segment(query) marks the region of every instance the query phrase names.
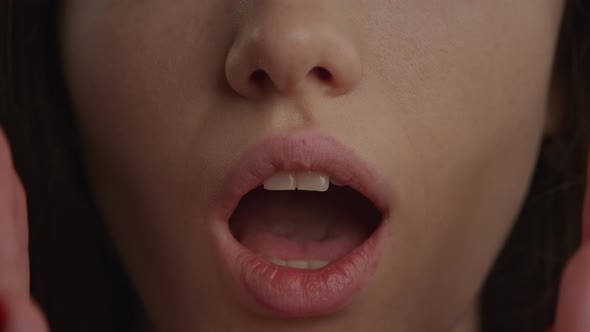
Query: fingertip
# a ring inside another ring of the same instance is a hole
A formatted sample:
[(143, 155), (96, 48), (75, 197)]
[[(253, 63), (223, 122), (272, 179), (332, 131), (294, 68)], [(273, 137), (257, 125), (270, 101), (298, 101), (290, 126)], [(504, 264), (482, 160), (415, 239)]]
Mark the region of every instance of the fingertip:
[(11, 156), (12, 156), (10, 145), (7, 136), (1, 126), (0, 129), (0, 163), (6, 163), (6, 165), (12, 165), (12, 160)]

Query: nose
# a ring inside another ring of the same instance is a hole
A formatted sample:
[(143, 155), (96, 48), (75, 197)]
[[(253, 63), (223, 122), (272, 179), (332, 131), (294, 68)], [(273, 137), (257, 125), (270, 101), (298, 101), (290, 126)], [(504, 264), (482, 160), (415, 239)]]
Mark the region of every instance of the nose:
[(319, 92), (325, 95), (336, 96), (348, 94), (358, 83), (362, 74), (361, 60), (351, 33), (347, 34), (346, 23), (342, 16), (338, 17), (337, 8), (329, 8), (322, 0), (255, 0), (247, 3), (242, 11), (242, 19), (236, 36), (228, 53), (225, 66), (226, 79), (233, 90), (243, 97), (252, 98), (273, 94), (288, 96), (313, 92)]

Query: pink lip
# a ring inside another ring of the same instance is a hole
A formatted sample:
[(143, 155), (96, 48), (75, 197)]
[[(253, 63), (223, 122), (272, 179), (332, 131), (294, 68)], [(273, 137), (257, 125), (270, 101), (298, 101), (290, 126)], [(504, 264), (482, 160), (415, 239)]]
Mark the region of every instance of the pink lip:
[[(318, 316), (335, 312), (350, 304), (357, 294), (362, 290), (380, 262), (383, 230), (389, 215), (388, 196), (382, 181), (349, 149), (330, 137), (314, 133), (304, 133), (296, 135), (272, 137), (263, 140), (244, 153), (229, 176), (223, 193), (218, 200), (217, 218), (220, 222), (216, 223), (214, 233), (215, 243), (229, 278), (248, 305), (264, 313), (290, 317)], [(370, 199), (381, 212), (383, 219), (378, 228), (364, 243), (347, 254), (320, 270), (304, 270), (276, 265), (258, 256), (235, 240), (229, 229), (229, 220), (240, 199), (251, 190), (260, 185), (269, 177), (280, 170), (306, 170), (326, 173), (334, 180), (352, 187)]]

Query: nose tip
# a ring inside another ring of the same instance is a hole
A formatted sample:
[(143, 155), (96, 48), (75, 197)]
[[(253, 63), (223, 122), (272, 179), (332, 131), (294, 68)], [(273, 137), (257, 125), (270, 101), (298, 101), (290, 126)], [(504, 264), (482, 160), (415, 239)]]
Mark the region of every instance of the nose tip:
[(325, 21), (297, 20), (295, 14), (290, 21), (279, 21), (267, 11), (267, 17), (247, 22), (239, 32), (227, 56), (225, 69), (227, 81), (233, 90), (243, 97), (250, 98), (273, 94), (289, 95), (316, 92), (332, 96), (345, 95), (353, 89), (361, 77), (361, 64), (358, 53), (351, 38), (335, 26)]

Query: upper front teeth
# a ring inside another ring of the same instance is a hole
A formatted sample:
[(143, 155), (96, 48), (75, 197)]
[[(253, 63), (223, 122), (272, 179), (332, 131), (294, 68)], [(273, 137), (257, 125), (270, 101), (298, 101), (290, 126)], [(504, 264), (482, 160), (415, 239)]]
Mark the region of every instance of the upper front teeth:
[(322, 173), (306, 171), (302, 172), (285, 171), (281, 171), (272, 176), (265, 181), (264, 182), (264, 188), (268, 190), (294, 190), (296, 189), (308, 191), (319, 191), (323, 192), (328, 190), (330, 183), (330, 177)]
[(282, 171), (284, 172), (279, 172), (267, 179), (264, 183), (264, 188), (268, 190), (295, 190), (297, 187), (297, 183), (295, 173), (287, 171)]
[(329, 189), (330, 180), (329, 176), (321, 173), (307, 172), (299, 172), (295, 174), (297, 189), (301, 190), (314, 191), (319, 191), (323, 192)]

